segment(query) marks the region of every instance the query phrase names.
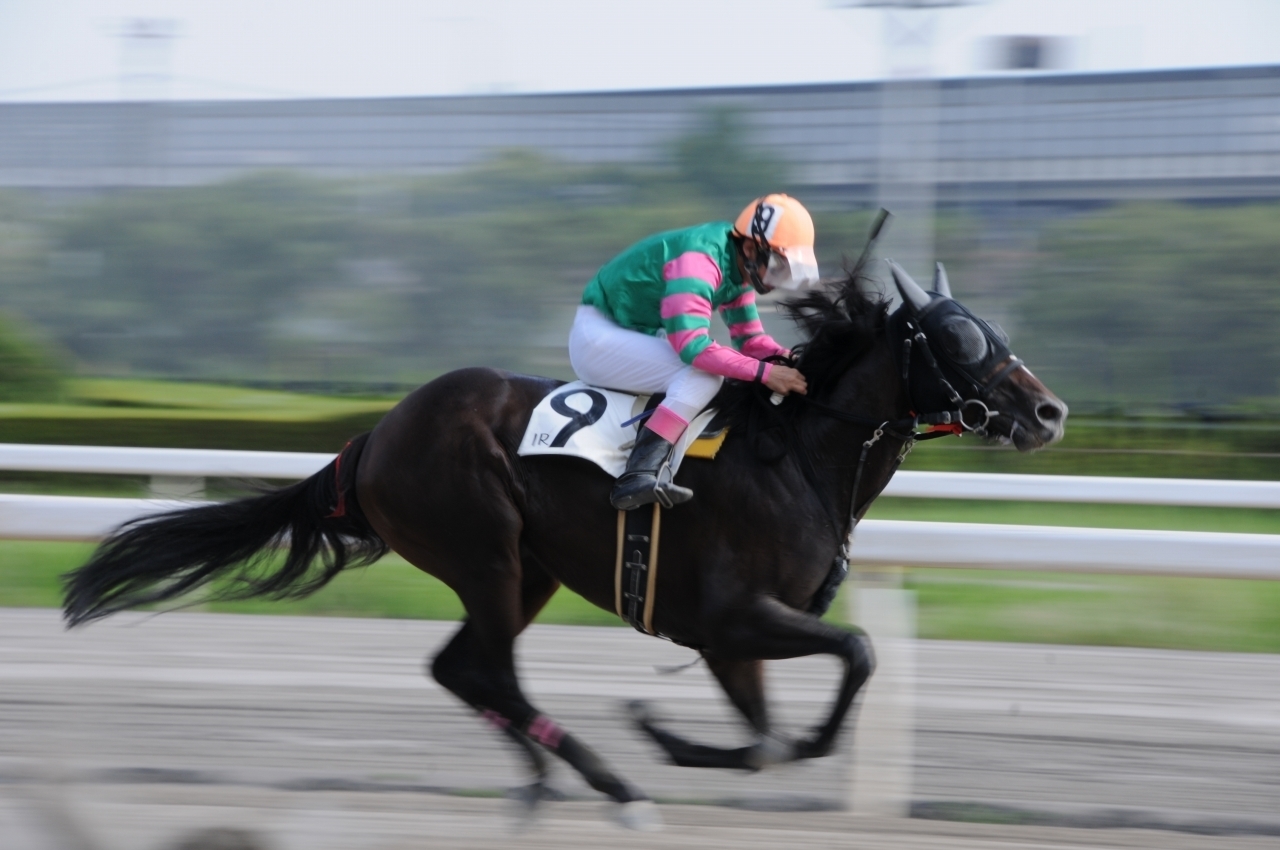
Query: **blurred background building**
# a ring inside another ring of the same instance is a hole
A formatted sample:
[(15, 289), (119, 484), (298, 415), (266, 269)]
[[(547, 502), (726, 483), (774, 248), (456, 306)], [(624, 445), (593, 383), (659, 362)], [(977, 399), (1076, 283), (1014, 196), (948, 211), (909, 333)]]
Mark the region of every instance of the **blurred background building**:
[[(884, 14), (887, 79), (859, 82), (565, 93), (290, 99), (169, 100), (171, 45), (185, 33), (183, 23), (166, 19), (120, 24), (120, 95), (98, 102), (0, 101), (0, 318), (15, 397), (32, 397), (49, 375), (139, 376), (333, 386), (352, 384), (411, 386), (453, 367), (481, 363), (568, 377), (564, 337), (583, 285), (618, 249), (651, 232), (734, 215), (752, 196), (782, 188), (802, 198), (818, 213), (820, 259), (829, 274), (859, 249), (873, 209), (885, 204), (899, 215), (882, 248), (923, 277), (942, 258), (962, 299), (1012, 332), (1017, 349), (1078, 412), (1209, 411), (1217, 415), (1270, 415), (1280, 404), (1280, 65), (1104, 72), (1073, 71), (1081, 39), (1010, 32), (971, 39), (981, 72), (937, 78), (929, 10), (892, 8)], [(784, 340), (793, 332), (771, 309), (765, 323)]]
[[(202, 185), (266, 169), (291, 169), (322, 177), (400, 176), (453, 172), (483, 163), (502, 151), (522, 149), (572, 164), (664, 165), (671, 146), (698, 128), (709, 112), (729, 111), (740, 117), (746, 147), (787, 162), (792, 184), (826, 205), (858, 207), (876, 200), (882, 125), (907, 123), (917, 116), (882, 113), (885, 90), (912, 83), (873, 83), (577, 94), (284, 101), (0, 104), (0, 187), (94, 190)], [(1224, 200), (1277, 197), (1280, 182), (1280, 66), (1127, 73), (991, 76), (938, 81), (936, 193), (940, 205), (1107, 203), (1139, 199)], [(1044, 47), (1038, 38), (1004, 40), (999, 47), (1014, 68), (1037, 67)]]

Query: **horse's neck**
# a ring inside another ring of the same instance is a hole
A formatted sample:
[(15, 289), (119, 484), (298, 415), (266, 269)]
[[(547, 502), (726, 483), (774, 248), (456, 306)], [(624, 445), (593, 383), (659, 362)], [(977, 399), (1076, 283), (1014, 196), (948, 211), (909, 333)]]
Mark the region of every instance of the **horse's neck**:
[[(896, 468), (901, 441), (885, 435), (868, 454), (861, 478), (855, 482), (864, 442), (872, 436), (873, 427), (841, 421), (832, 417), (817, 415), (808, 418), (806, 442), (813, 448), (826, 499), (846, 518), (856, 494), (859, 507), (882, 489)], [(900, 420), (909, 416), (910, 403), (899, 379), (887, 335), (882, 335), (867, 353), (861, 357), (839, 378), (827, 404), (840, 410), (876, 421)], [(853, 492), (856, 483), (858, 494)]]

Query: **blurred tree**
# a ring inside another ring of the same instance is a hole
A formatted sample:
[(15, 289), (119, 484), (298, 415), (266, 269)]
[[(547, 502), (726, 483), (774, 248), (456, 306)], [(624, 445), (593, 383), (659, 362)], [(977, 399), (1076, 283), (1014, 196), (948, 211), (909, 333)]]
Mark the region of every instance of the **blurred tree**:
[(21, 324), (11, 317), (0, 313), (0, 402), (39, 401), (54, 400), (59, 396), (63, 377), (58, 358), (48, 346), (39, 342), (21, 329)]
[(1280, 362), (1280, 206), (1198, 207), (1170, 204), (1128, 205), (1048, 226), (1019, 307), (1023, 328), (1018, 350), (1061, 395), (1133, 409), (1137, 405), (1223, 405), (1276, 394)]
[(722, 107), (706, 111), (691, 131), (673, 144), (673, 157), (681, 180), (711, 198), (734, 207), (733, 215), (753, 198), (771, 192), (784, 191), (787, 185), (787, 168), (783, 161), (747, 143), (753, 134), (744, 112), (730, 107)]
[(349, 198), (326, 182), (285, 174), (265, 174), (214, 186), (122, 193), (99, 198), (69, 212), (52, 225), (46, 262), (26, 287), (25, 311), (55, 331), (63, 343), (90, 372), (206, 375), (242, 371), (247, 364), (262, 364), (268, 353), (265, 335), (289, 296), (332, 278), (354, 215)]
[[(235, 379), (414, 382), (453, 367), (483, 364), (568, 377), (565, 337), (584, 284), (601, 264), (632, 242), (652, 232), (734, 216), (746, 198), (784, 186), (785, 168), (752, 152), (740, 114), (715, 111), (672, 148), (676, 169), (567, 165), (524, 151), (509, 151), (466, 172), (410, 178), (323, 180), (295, 173), (261, 174), (217, 185), (114, 193), (72, 202), (0, 192), (0, 306), (33, 323), (75, 358), (80, 373)], [(1072, 215), (943, 214), (937, 226), (939, 256), (947, 263), (957, 295), (982, 314), (1006, 324), (1021, 355), (1068, 401), (1118, 405), (1239, 404), (1256, 397), (1276, 397), (1280, 356), (1280, 204), (1207, 208), (1154, 203)], [(829, 276), (861, 248), (870, 213), (816, 210), (819, 258)], [(786, 327), (767, 305), (762, 314), (774, 333)], [(56, 367), (18, 333), (15, 344)]]
[(581, 290), (596, 268), (624, 246), (648, 233), (723, 216), (698, 192), (651, 170), (570, 166), (514, 150), (466, 173), (410, 179), (335, 181), (285, 173), (256, 175), (218, 185), (110, 194), (64, 208), (55, 215), (18, 215), (39, 238), (28, 239), (20, 261), (6, 262), (0, 240), (0, 302), (34, 317), (72, 352), (86, 373), (226, 378), (415, 381), (446, 368), (479, 363), (568, 374), (563, 341)]

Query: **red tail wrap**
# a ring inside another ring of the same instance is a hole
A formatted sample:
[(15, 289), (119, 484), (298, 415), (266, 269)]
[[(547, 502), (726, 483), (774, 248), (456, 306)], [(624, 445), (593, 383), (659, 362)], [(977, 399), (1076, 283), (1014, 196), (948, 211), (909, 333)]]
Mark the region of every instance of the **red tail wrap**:
[(351, 445), (353, 441), (348, 441), (338, 455), (335, 461), (335, 486), (338, 496), (337, 504), (333, 510), (325, 519), (341, 518), (346, 515), (345, 495), (345, 491), (342, 486), (340, 476), (342, 460), (347, 450)]

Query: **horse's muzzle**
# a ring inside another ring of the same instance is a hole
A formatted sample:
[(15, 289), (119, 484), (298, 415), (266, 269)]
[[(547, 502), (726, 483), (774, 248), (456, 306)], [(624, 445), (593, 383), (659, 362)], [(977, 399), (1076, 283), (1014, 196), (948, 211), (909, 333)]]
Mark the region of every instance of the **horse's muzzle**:
[(1033, 451), (1047, 446), (1058, 441), (1063, 437), (1068, 410), (1067, 405), (1049, 393), (1035, 401), (1029, 415), (1017, 415), (1013, 416), (1009, 438), (1020, 452)]
[(1051, 392), (1026, 367), (1021, 367), (1002, 385), (996, 391), (993, 405), (1003, 412), (992, 431), (1005, 437), (1021, 452), (1033, 451), (1050, 445), (1062, 439), (1068, 414), (1068, 406)]

